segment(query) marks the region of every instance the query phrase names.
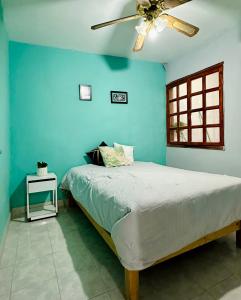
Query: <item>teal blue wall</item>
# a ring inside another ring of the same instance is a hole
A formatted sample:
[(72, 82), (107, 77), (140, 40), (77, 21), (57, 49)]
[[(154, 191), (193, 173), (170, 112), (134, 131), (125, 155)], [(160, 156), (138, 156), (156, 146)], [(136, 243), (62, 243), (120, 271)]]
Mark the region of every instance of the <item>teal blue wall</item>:
[(9, 151), (9, 102), (8, 92), (9, 88), (8, 79), (8, 40), (3, 21), (3, 14), (1, 4), (0, 0), (0, 151), (3, 153), (0, 153), (0, 243), (5, 230), (8, 218), (9, 218), (9, 164), (10, 160)]
[[(48, 161), (50, 171), (56, 172), (60, 181), (65, 172), (71, 167), (85, 163), (84, 154), (104, 140), (110, 145), (115, 141), (136, 146), (136, 159), (164, 163), (166, 154), (165, 141), (165, 71), (161, 64), (140, 61), (136, 61), (113, 57), (88, 54), (72, 51), (23, 44), (10, 42), (10, 76), (11, 98), (11, 144), (12, 150), (11, 191), (11, 198), (12, 208), (25, 205), (25, 189), (24, 180), (27, 173), (35, 172), (35, 163), (39, 160)], [(129, 91), (129, 105), (110, 104), (110, 90)], [(80, 83), (93, 85), (93, 102), (88, 102), (79, 101), (78, 87)]]

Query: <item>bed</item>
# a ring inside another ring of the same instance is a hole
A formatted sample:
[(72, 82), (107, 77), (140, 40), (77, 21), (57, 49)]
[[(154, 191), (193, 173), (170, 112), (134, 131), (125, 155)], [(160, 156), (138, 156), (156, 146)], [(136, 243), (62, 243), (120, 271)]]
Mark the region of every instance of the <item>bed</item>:
[(79, 166), (71, 169), (63, 178), (62, 187), (71, 192), (73, 198), (111, 248), (119, 258), (121, 263), (125, 267), (127, 299), (138, 300), (138, 293), (139, 271), (166, 260), (235, 231), (237, 232), (237, 246), (241, 246), (241, 179), (229, 176), (195, 172), (163, 166), (157, 164), (145, 162), (136, 162), (131, 166), (127, 166), (115, 168), (108, 168), (92, 165)]

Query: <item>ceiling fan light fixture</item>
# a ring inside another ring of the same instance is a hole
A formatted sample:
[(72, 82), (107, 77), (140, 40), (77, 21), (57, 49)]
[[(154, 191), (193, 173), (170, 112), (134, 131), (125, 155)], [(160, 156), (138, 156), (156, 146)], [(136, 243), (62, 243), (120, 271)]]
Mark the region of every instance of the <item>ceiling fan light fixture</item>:
[(147, 31), (148, 27), (146, 23), (144, 22), (143, 21), (140, 25), (135, 27), (137, 32), (138, 32), (138, 34), (145, 36), (147, 35)]
[(147, 35), (152, 39), (154, 38), (167, 27), (183, 34), (189, 37), (193, 37), (199, 32), (199, 28), (182, 20), (172, 16), (166, 13), (165, 11), (179, 6), (193, 0), (136, 0), (136, 13), (127, 17), (123, 17), (95, 25), (91, 26), (91, 29), (94, 30), (117, 24), (121, 24), (130, 21), (138, 19), (142, 19), (144, 21), (137, 26), (135, 28), (138, 33), (133, 50), (135, 52), (142, 51)]
[(160, 33), (161, 32), (167, 27), (168, 23), (168, 21), (164, 19), (158, 18), (157, 18), (154, 23), (156, 31)]
[(155, 27), (153, 27), (150, 31), (148, 36), (150, 40), (155, 40), (157, 38), (158, 34), (158, 33)]

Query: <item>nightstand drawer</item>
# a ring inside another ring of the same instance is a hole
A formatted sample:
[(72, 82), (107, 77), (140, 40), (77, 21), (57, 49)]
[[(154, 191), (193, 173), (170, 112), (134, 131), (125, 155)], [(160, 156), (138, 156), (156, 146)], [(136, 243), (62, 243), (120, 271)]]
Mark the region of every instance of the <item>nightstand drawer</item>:
[(50, 181), (45, 181), (33, 182), (28, 184), (28, 192), (31, 193), (35, 193), (47, 191), (54, 190), (56, 189), (56, 180), (48, 180)]

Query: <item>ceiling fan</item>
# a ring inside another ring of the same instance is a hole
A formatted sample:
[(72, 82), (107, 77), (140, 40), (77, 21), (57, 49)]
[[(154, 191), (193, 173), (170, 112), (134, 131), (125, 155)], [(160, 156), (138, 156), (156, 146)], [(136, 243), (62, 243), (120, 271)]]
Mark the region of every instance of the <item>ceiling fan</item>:
[(160, 32), (166, 27), (177, 30), (179, 32), (184, 34), (189, 37), (192, 37), (198, 33), (199, 28), (184, 21), (172, 16), (165, 13), (166, 10), (176, 7), (192, 0), (137, 0), (137, 14), (129, 16), (106, 22), (92, 26), (91, 29), (96, 30), (108, 26), (122, 23), (137, 19), (142, 18), (144, 19), (140, 26), (135, 26), (138, 34), (133, 50), (135, 53), (143, 49), (144, 44), (146, 36), (153, 30)]

